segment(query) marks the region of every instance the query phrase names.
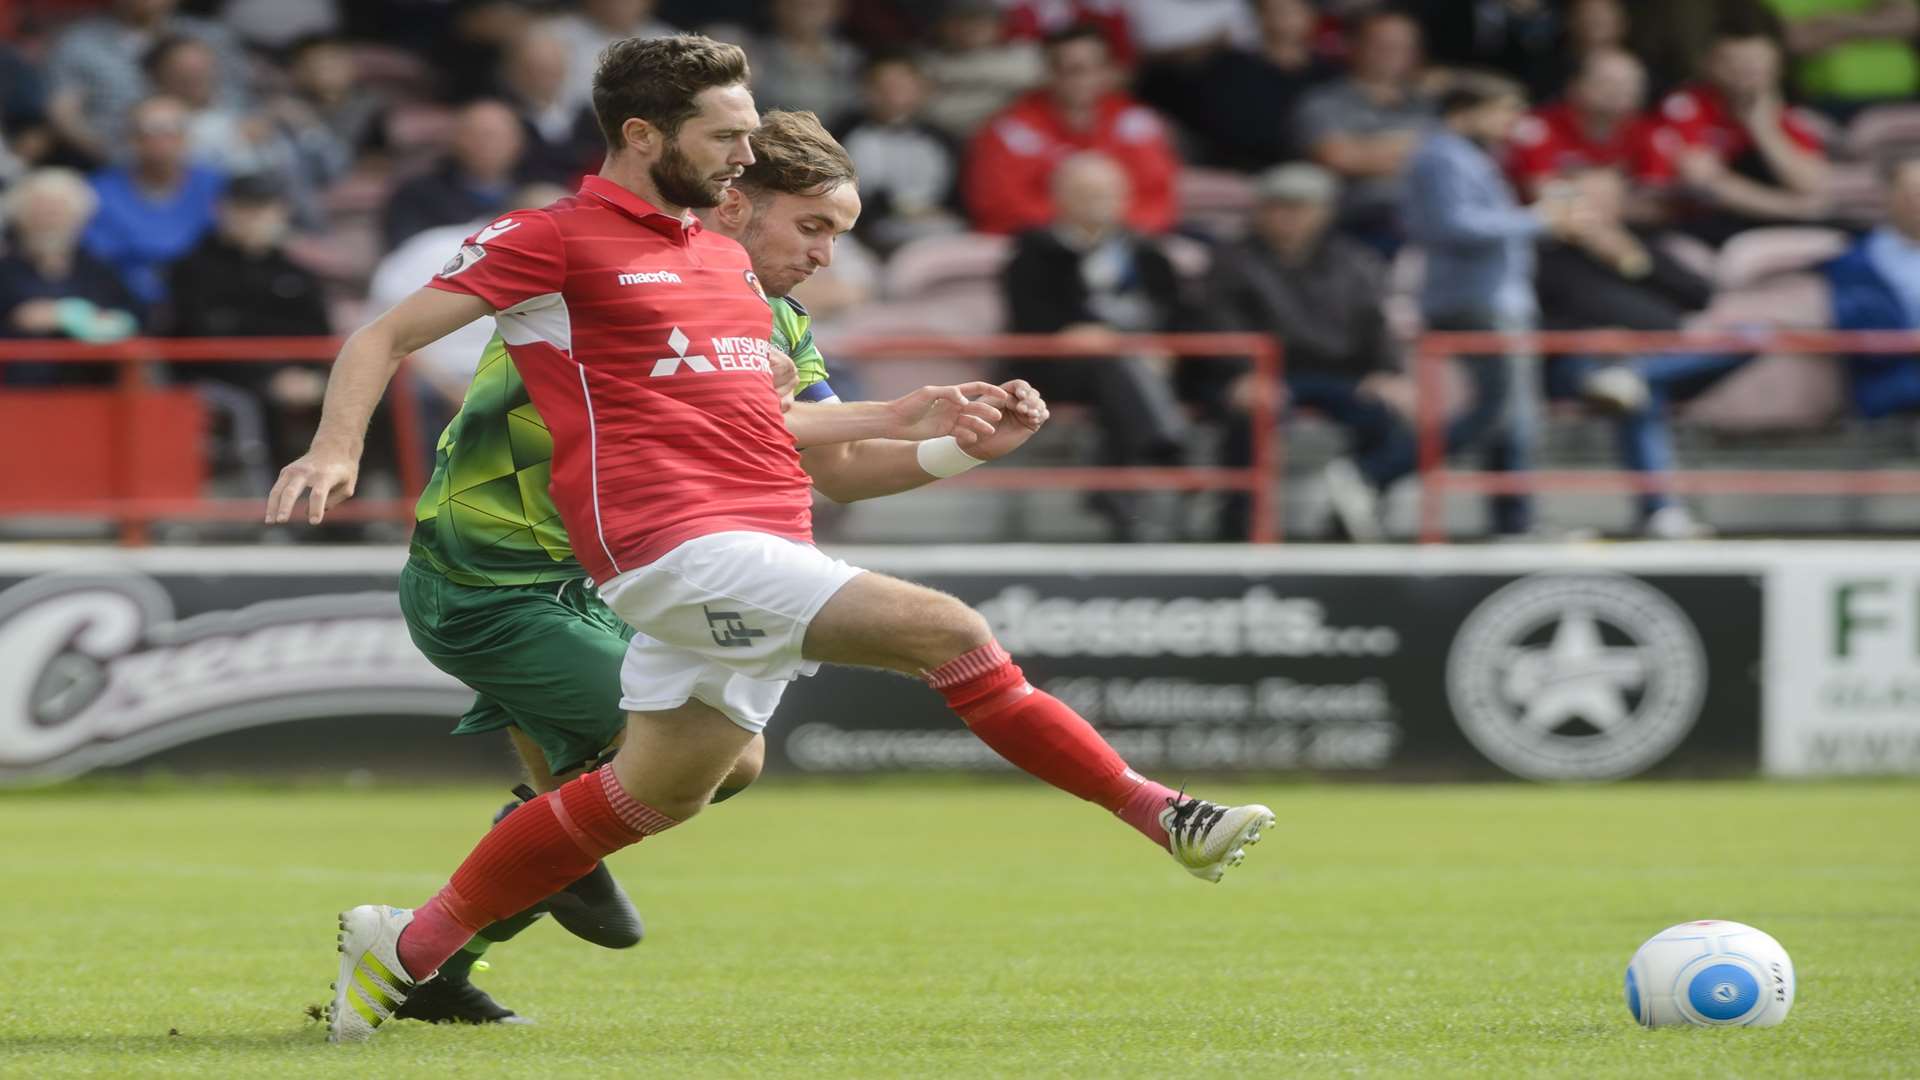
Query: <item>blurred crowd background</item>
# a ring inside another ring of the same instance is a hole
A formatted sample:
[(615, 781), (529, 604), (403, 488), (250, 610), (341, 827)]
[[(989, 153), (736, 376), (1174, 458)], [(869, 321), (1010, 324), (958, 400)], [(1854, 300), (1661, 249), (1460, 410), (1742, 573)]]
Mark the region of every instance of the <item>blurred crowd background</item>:
[[(1011, 363), (1065, 409), (1034, 460), (1166, 465), (1246, 461), (1249, 407), (1263, 397), (1287, 407), (1292, 536), (1368, 540), (1407, 532), (1404, 484), (1415, 463), (1409, 345), (1425, 329), (1920, 328), (1920, 3), (1915, 0), (776, 0), (18, 0), (0, 10), (0, 335), (13, 340), (344, 334), (425, 281), (471, 231), (505, 209), (547, 203), (598, 167), (603, 150), (587, 97), (596, 54), (616, 38), (699, 30), (746, 47), (760, 106), (816, 111), (853, 153), (866, 209), (857, 229), (802, 291), (840, 389), (877, 397), (924, 380), (924, 367), (834, 361), (834, 342), (873, 332), (1050, 332), (1098, 342), (1118, 332), (1211, 329), (1273, 333), (1287, 348), (1285, 385), (1263, 385), (1237, 357), (1185, 362), (1121, 349), (1101, 363)], [(1657, 476), (1685, 465), (1912, 467), (1920, 457), (1920, 358), (1803, 358), (1748, 355), (1510, 356), (1463, 361), (1448, 379), (1448, 449), (1495, 470), (1610, 461)], [(1499, 536), (1563, 535), (1576, 527), (1676, 539), (1724, 531), (1866, 532), (1914, 526), (1913, 500), (1678, 501), (1656, 485), (1616, 507), (1535, 515), (1531, 499), (1496, 498), (1462, 527)], [(322, 364), (172, 365), (153, 377), (192, 390), (209, 410), (210, 490), (256, 494), (309, 437), (325, 380)], [(1245, 500), (1130, 493), (1067, 500), (1082, 538), (1229, 540), (1246, 535)], [(481, 324), (420, 354), (414, 372), (430, 424), (455, 409), (489, 330)], [(0, 399), (111, 383), (110, 368), (17, 360), (0, 366)], [(1060, 527), (1051, 513), (994, 523), (995, 535)], [(392, 482), (377, 422), (368, 484)]]

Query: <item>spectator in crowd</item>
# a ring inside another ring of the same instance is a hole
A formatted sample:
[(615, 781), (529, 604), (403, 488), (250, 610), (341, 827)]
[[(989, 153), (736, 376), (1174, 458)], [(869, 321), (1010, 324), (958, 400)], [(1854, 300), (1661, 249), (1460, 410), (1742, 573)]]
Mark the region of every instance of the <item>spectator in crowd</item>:
[(772, 0), (768, 8), (772, 32), (747, 44), (753, 75), (755, 100), (761, 106), (813, 112), (822, 116), (837, 116), (854, 107), (862, 58), (859, 50), (837, 33), (844, 10), (844, 0)]
[[(374, 314), (382, 313), (400, 302), (441, 271), (467, 238), (493, 221), (494, 213), (459, 222), (425, 229), (408, 238), (382, 259), (371, 275), (367, 308)], [(483, 317), (416, 351), (411, 370), (423, 390), (422, 409), (428, 414), (426, 427), (437, 432), (457, 410), (482, 353), (494, 333), (494, 321)], [(499, 212), (545, 206), (571, 193), (567, 189), (548, 183), (532, 183), (516, 188)]]
[(192, 160), (188, 145), (188, 110), (174, 98), (155, 96), (138, 103), (130, 116), (131, 152), (129, 164), (106, 168), (92, 179), (99, 206), (81, 241), (89, 254), (118, 268), (130, 291), (144, 304), (153, 304), (165, 296), (163, 267), (192, 249), (214, 223), (216, 200), (225, 183), (225, 175), (215, 168)]
[[(69, 338), (100, 343), (130, 336), (138, 330), (144, 309), (111, 265), (86, 253), (78, 241), (98, 202), (92, 189), (79, 173), (59, 167), (33, 170), (4, 193), (4, 210), (10, 233), (4, 255), (0, 255), (0, 338)], [(10, 386), (109, 382), (113, 372), (109, 365), (11, 363), (0, 368), (0, 382)]]
[(1795, 82), (1802, 97), (1828, 113), (1845, 120), (1868, 104), (1885, 101), (1909, 100), (1920, 94), (1920, 55), (1916, 55), (1915, 42), (1920, 36), (1920, 3), (1915, 0), (1767, 0), (1784, 22), (1786, 48), (1795, 60)]
[[(1538, 319), (1533, 282), (1535, 240), (1545, 231), (1565, 232), (1579, 216), (1577, 199), (1549, 198), (1530, 210), (1519, 205), (1497, 159), (1524, 112), (1524, 92), (1517, 83), (1491, 74), (1467, 73), (1455, 77), (1439, 99), (1441, 126), (1422, 143), (1410, 162), (1405, 213), (1411, 241), (1426, 249), (1427, 265), (1420, 305), (1428, 327), (1435, 330), (1520, 331), (1532, 328)], [(1488, 469), (1509, 473), (1528, 469), (1538, 425), (1537, 369), (1530, 356), (1466, 357), (1463, 362), (1474, 389), (1473, 404), (1448, 427), (1448, 450), (1480, 446)], [(1531, 531), (1531, 500), (1513, 494), (1492, 499), (1493, 532), (1507, 537)]]
[[(1260, 200), (1248, 238), (1217, 253), (1206, 289), (1211, 323), (1222, 329), (1272, 333), (1286, 351), (1285, 397), (1290, 404), (1315, 409), (1348, 431), (1351, 455), (1332, 462), (1324, 473), (1331, 504), (1348, 538), (1362, 542), (1380, 539), (1378, 496), (1415, 466), (1415, 442), (1403, 412), (1413, 395), (1381, 301), (1388, 287), (1380, 256), (1360, 242), (1328, 232), (1338, 203), (1338, 181), (1330, 172), (1309, 163), (1294, 163), (1269, 170), (1256, 182)], [(1230, 413), (1225, 464), (1243, 466), (1251, 461), (1251, 435), (1245, 411), (1257, 395), (1269, 392), (1252, 372), (1242, 372), (1216, 400)], [(1245, 495), (1233, 497), (1216, 536), (1220, 539), (1242, 538), (1247, 532)]]
[[(1888, 219), (1823, 268), (1830, 287), (1833, 324), (1839, 330), (1920, 330), (1920, 151), (1910, 151), (1888, 159), (1881, 172), (1889, 191)], [(1859, 413), (1870, 418), (1920, 411), (1920, 357), (1881, 354), (1853, 356), (1848, 366), (1852, 402)]]
[(29, 164), (43, 160), (51, 150), (52, 137), (47, 125), (47, 93), (44, 79), (38, 70), (20, 51), (0, 41), (0, 187), (4, 185)]
[(1259, 4), (1243, 0), (1181, 0), (1171, 3), (1160, 0), (1126, 0), (1124, 6), (1127, 34), (1141, 64), (1153, 63), (1161, 59), (1209, 53), (1225, 47), (1252, 48), (1260, 37), (1254, 9)]
[(388, 250), (423, 229), (497, 215), (519, 178), (525, 138), (519, 120), (508, 106), (496, 100), (479, 100), (462, 107), (455, 125), (448, 159), (437, 169), (401, 186), (389, 202), (383, 234)]
[(289, 88), (269, 101), (267, 114), (293, 146), (297, 169), (322, 189), (350, 171), (358, 152), (381, 141), (377, 126), (386, 105), (378, 92), (361, 84), (358, 63), (350, 46), (340, 38), (319, 36), (303, 39), (294, 45), (289, 56)]
[(653, 38), (673, 35), (679, 32), (675, 27), (654, 17), (655, 0), (581, 0), (577, 10), (557, 17), (550, 24), (551, 31), (566, 43), (569, 53), (566, 98), (573, 105), (591, 108), (591, 85), (601, 52), (612, 42), (632, 37)]
[(1758, 25), (1728, 24), (1717, 31), (1703, 63), (1704, 79), (1677, 90), (1662, 103), (1661, 119), (1685, 144), (1677, 150), (1676, 169), (1681, 180), (1701, 205), (1681, 217), (1680, 227), (1710, 243), (1718, 244), (1734, 233), (1757, 225), (1822, 219), (1830, 206), (1829, 173), (1819, 134), (1808, 119), (1782, 100), (1779, 47)]
[(525, 177), (572, 187), (584, 174), (598, 170), (607, 148), (590, 106), (575, 101), (567, 95), (569, 50), (565, 42), (555, 35), (536, 30), (511, 44), (503, 64), (501, 87), (504, 100), (518, 112), (526, 147), (520, 169)]
[(1517, 79), (1531, 89), (1551, 80), (1552, 72), (1564, 62), (1564, 30), (1560, 6), (1547, 0), (1421, 0), (1417, 5), (1428, 60), (1446, 68), (1492, 69)]
[(1106, 42), (1114, 62), (1129, 68), (1136, 60), (1134, 42), (1130, 29), (1129, 0), (1004, 0), (1000, 5), (1005, 33), (1011, 40), (1044, 42), (1074, 27), (1084, 27), (1094, 29)]
[[(321, 284), (313, 274), (289, 259), (284, 249), (292, 212), (281, 181), (264, 175), (235, 178), (219, 199), (217, 228), (170, 268), (168, 332), (179, 337), (263, 337), (327, 335), (331, 329)], [(229, 421), (235, 455), (251, 486), (263, 490), (269, 481), (271, 463), (297, 456), (310, 438), (325, 386), (325, 369), (319, 364), (206, 364), (175, 365), (175, 377), (193, 384)]]
[(1562, 101), (1539, 107), (1516, 128), (1508, 167), (1523, 197), (1538, 198), (1549, 181), (1573, 171), (1598, 165), (1620, 169), (1644, 194), (1635, 217), (1650, 218), (1673, 179), (1678, 137), (1644, 111), (1645, 73), (1638, 60), (1624, 50), (1608, 49), (1587, 54)]
[[(1550, 330), (1624, 329), (1638, 331), (1676, 331), (1688, 315), (1705, 307), (1712, 299), (1713, 283), (1673, 258), (1649, 231), (1632, 227), (1624, 219), (1629, 184), (1617, 168), (1590, 164), (1572, 174), (1582, 212), (1576, 226), (1540, 244), (1535, 279), (1543, 326)], [(1657, 354), (1622, 363), (1562, 355), (1549, 360), (1548, 383), (1551, 396), (1584, 398), (1619, 414), (1619, 453), (1626, 469), (1663, 476), (1672, 470), (1675, 458), (1668, 422), (1668, 406), (1697, 395), (1748, 360), (1745, 356), (1710, 354)], [(1710, 532), (1667, 492), (1654, 490), (1639, 497), (1639, 530), (1654, 539), (1690, 539)]]
[(1300, 148), (1291, 123), (1298, 100), (1310, 89), (1338, 77), (1340, 68), (1315, 51), (1319, 13), (1308, 0), (1256, 0), (1259, 39), (1252, 48), (1224, 47), (1157, 63), (1142, 72), (1136, 88), (1143, 102), (1165, 114), (1194, 139), (1198, 157), (1207, 164), (1240, 170), (1259, 169), (1296, 156)]
[(1175, 224), (1174, 180), (1180, 165), (1164, 125), (1153, 112), (1116, 88), (1117, 77), (1105, 38), (1091, 26), (1076, 26), (1049, 39), (1045, 48), (1049, 75), (1047, 85), (1024, 96), (989, 121), (970, 143), (963, 186), (966, 205), (977, 230), (1004, 234), (1044, 226), (1056, 219), (1048, 177), (1061, 159), (1084, 150), (1099, 150), (1127, 173), (1130, 196), (1125, 219), (1135, 231), (1161, 233)]
[(151, 47), (169, 37), (190, 37), (207, 42), (216, 52), (220, 95), (231, 102), (245, 101), (247, 86), (247, 61), (230, 32), (216, 22), (175, 14), (176, 0), (115, 0), (107, 14), (73, 24), (54, 41), (47, 63), (52, 92), (51, 116), (59, 134), (75, 149), (95, 161), (107, 161), (123, 139), (124, 127), (136, 104), (151, 92), (143, 63)]
[(994, 0), (943, 0), (934, 24), (934, 45), (919, 60), (933, 90), (926, 109), (927, 119), (958, 143), (968, 139), (991, 117), (1016, 97), (1039, 83), (1045, 74), (1040, 48), (1032, 42), (1010, 42), (1002, 39), (1000, 11)]
[[(1125, 169), (1111, 157), (1087, 150), (1064, 159), (1049, 178), (1057, 218), (1048, 226), (1020, 234), (1002, 279), (1011, 332), (1048, 333), (1085, 342), (1106, 343), (1115, 333), (1165, 331), (1184, 319), (1178, 282), (1169, 259), (1150, 241), (1127, 227), (1128, 181)], [(1105, 463), (1118, 465), (1173, 464), (1182, 459), (1189, 431), (1165, 368), (1148, 357), (1117, 355), (1101, 360), (1034, 361), (1013, 365), (1013, 374), (1043, 388), (1050, 401), (1090, 403), (1098, 414)], [(1140, 500), (1132, 493), (1099, 493), (1091, 502), (1108, 521), (1113, 538), (1125, 541), (1144, 539), (1151, 530), (1139, 517)]]
[(1603, 52), (1628, 50), (1629, 17), (1620, 0), (1573, 0), (1566, 7), (1563, 45), (1557, 62), (1538, 75), (1530, 85), (1531, 98), (1537, 102), (1561, 97), (1566, 91), (1568, 82), (1582, 70), (1590, 57)]
[(219, 21), (249, 45), (263, 50), (282, 51), (302, 38), (339, 32), (342, 20), (337, 0), (227, 0), (220, 7)]
[(864, 210), (857, 232), (873, 247), (885, 254), (917, 237), (960, 230), (964, 227), (952, 210), (959, 152), (943, 132), (923, 120), (921, 112), (928, 96), (928, 84), (911, 57), (903, 53), (881, 53), (869, 60), (863, 79), (863, 109), (837, 125), (837, 136), (858, 170)]
[(1294, 120), (1306, 155), (1344, 179), (1339, 227), (1390, 254), (1404, 239), (1399, 210), (1404, 199), (1406, 166), (1432, 118), (1431, 104), (1419, 88), (1420, 42), (1418, 25), (1406, 15), (1383, 9), (1360, 17), (1352, 32), (1352, 69), (1347, 78), (1327, 84), (1307, 94)]
[(168, 37), (149, 50), (144, 64), (155, 92), (178, 100), (188, 110), (187, 139), (189, 156), (231, 176), (270, 172), (286, 187), (302, 223), (315, 229), (325, 224), (320, 205), (320, 178), (299, 170), (292, 141), (264, 114), (254, 114), (218, 99), (217, 55), (205, 41), (189, 37)]

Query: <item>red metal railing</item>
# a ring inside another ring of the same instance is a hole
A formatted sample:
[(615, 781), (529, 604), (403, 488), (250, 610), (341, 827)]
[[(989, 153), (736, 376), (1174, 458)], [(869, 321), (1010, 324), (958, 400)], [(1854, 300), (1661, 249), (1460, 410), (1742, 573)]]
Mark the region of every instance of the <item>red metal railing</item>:
[[(1116, 335), (1096, 343), (1068, 341), (1049, 335), (913, 336), (853, 338), (834, 344), (833, 359), (891, 360), (1016, 357), (1081, 360), (1123, 353), (1159, 353), (1177, 357), (1247, 356), (1260, 374), (1277, 383), (1282, 374), (1281, 351), (1270, 337), (1253, 334), (1178, 334), (1170, 335)], [(977, 488), (1115, 490), (1173, 489), (1246, 491), (1251, 501), (1251, 541), (1267, 544), (1279, 538), (1280, 521), (1274, 499), (1283, 465), (1275, 404), (1264, 400), (1254, 403), (1252, 465), (1247, 468), (1019, 468), (974, 471), (947, 482)], [(136, 339), (105, 345), (58, 341), (0, 341), (0, 362), (112, 363), (118, 365), (117, 392), (123, 416), (130, 415), (148, 384), (144, 369), (165, 362), (287, 363), (332, 361), (340, 340), (326, 337), (280, 338)], [(50, 514), (99, 517), (118, 523), (124, 544), (146, 543), (149, 526), (157, 520), (257, 521), (264, 510), (260, 499), (191, 499), (146, 497), (130, 490), (132, 444), (125, 438), (129, 424), (119, 423), (105, 436), (115, 440), (115, 497), (89, 500), (0, 500), (0, 514)], [(413, 498), (424, 485), (426, 453), (411, 381), (396, 375), (387, 400), (395, 435), (399, 481), (410, 497), (388, 500), (352, 500), (328, 512), (329, 520), (411, 520)]]
[(1476, 358), (1472, 362), (1494, 362), (1504, 355), (1652, 355), (1670, 352), (1808, 354), (1809, 362), (1829, 362), (1849, 354), (1920, 354), (1920, 332), (1832, 332), (1768, 331), (1745, 333), (1565, 331), (1508, 334), (1497, 332), (1435, 332), (1424, 335), (1415, 345), (1414, 362), (1418, 387), (1417, 424), (1421, 485), (1421, 543), (1445, 541), (1445, 500), (1454, 493), (1531, 494), (1549, 491), (1606, 494), (1631, 494), (1666, 491), (1678, 494), (1845, 495), (1920, 494), (1920, 471), (1764, 470), (1683, 471), (1656, 475), (1617, 470), (1536, 470), (1506, 473), (1455, 470), (1446, 466), (1445, 368), (1454, 357)]

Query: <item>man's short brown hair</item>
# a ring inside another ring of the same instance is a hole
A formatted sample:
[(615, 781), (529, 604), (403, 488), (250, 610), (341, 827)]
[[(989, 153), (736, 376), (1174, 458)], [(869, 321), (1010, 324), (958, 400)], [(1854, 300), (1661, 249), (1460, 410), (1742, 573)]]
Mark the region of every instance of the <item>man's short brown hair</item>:
[(748, 84), (750, 74), (745, 53), (737, 46), (697, 34), (646, 39), (628, 38), (614, 42), (601, 53), (592, 83), (592, 104), (608, 148), (616, 151), (624, 147), (623, 125), (630, 117), (644, 119), (670, 138), (697, 111), (696, 96), (709, 88)]
[(751, 199), (758, 200), (768, 194), (787, 194), (811, 197), (826, 194), (845, 184), (858, 182), (855, 167), (846, 150), (830, 135), (812, 111), (771, 110), (761, 116), (761, 126), (750, 135), (750, 144), (755, 160), (734, 183)]

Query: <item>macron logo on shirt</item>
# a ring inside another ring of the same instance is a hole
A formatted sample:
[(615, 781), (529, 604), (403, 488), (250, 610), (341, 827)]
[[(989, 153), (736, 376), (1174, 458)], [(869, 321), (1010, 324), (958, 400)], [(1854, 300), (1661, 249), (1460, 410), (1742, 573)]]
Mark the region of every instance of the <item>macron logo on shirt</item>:
[(618, 283), (623, 286), (642, 284), (681, 284), (682, 280), (679, 275), (671, 271), (662, 270), (653, 272), (636, 272), (622, 273), (618, 275)]

